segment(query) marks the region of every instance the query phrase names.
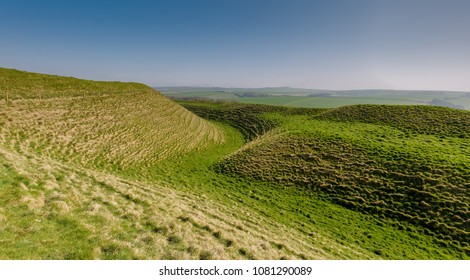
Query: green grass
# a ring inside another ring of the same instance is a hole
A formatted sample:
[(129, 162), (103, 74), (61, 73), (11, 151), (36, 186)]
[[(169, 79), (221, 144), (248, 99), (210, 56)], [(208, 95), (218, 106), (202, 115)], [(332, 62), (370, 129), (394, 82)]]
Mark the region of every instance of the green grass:
[(65, 97), (72, 97), (104, 95), (126, 93), (149, 93), (156, 91), (142, 84), (134, 83), (112, 82), (101, 82), (85, 80), (69, 77), (65, 77), (20, 71), (12, 69), (0, 68), (0, 87), (1, 99), (7, 97), (11, 100), (20, 99)]
[(327, 111), (319, 117), (322, 119), (340, 121), (370, 123), (379, 124), (396, 127), (407, 131), (416, 134), (438, 135), (443, 137), (448, 136), (453, 137), (468, 138), (470, 135), (470, 114), (466, 111), (441, 107), (417, 106), (384, 106), (361, 105), (357, 106), (349, 106)]
[[(183, 102), (177, 105), (150, 89), (138, 84), (104, 83), (0, 69), (0, 78), (8, 79), (8, 90), (15, 93), (7, 104), (2, 100), (0, 106), (0, 258), (7, 259), (468, 259), (468, 191), (469, 149), (465, 114), (460, 111), (427, 111), (429, 107), (409, 107), (418, 110), (402, 116), (390, 117), (406, 107), (346, 107), (343, 114), (335, 110), (279, 107), (233, 103)], [(409, 200), (401, 200), (401, 194), (412, 193)], [(77, 94), (76, 88), (88, 91), (90, 95)], [(53, 89), (48, 96), (43, 88)], [(444, 119), (433, 116), (443, 112)], [(41, 95), (32, 94), (39, 87)]]
[[(373, 215), (400, 229), (412, 226), (430, 237), (443, 246), (455, 247), (456, 251), (468, 252), (468, 189), (470, 162), (470, 149), (465, 135), (461, 136), (462, 131), (454, 128), (455, 122), (447, 122), (446, 119), (452, 119), (454, 114), (460, 116), (461, 111), (431, 108), (429, 114), (434, 116), (435, 125), (440, 128), (433, 137), (419, 132), (436, 132), (424, 120), (411, 135), (408, 122), (400, 127), (400, 122), (396, 122), (398, 128), (381, 125), (352, 122), (342, 122), (323, 120), (330, 112), (321, 113), (316, 117), (278, 113), (280, 109), (276, 108), (264, 118), (278, 124), (274, 132), (257, 143), (231, 156), (216, 167), (219, 172), (261, 181), (270, 182), (284, 186), (296, 186), (311, 190), (317, 195), (344, 207)], [(377, 109), (381, 112), (388, 110), (410, 109), (427, 110), (419, 107), (370, 107), (371, 111)], [(442, 114), (445, 124), (441, 125), (432, 110), (441, 110), (447, 114)], [(256, 107), (252, 107), (252, 114), (257, 111), (261, 114), (266, 114), (266, 109), (260, 110)], [(243, 114), (236, 114), (240, 123), (244, 123)], [(417, 112), (411, 112), (408, 116), (420, 117)], [(221, 110), (226, 110), (226, 106), (219, 105)], [(213, 111), (218, 105), (213, 102)], [(453, 132), (458, 137), (450, 137)], [(219, 117), (224, 114), (213, 114)], [(407, 118), (406, 114), (399, 117)]]
[[(17, 173), (4, 158), (0, 156), (0, 202), (1, 207), (0, 242), (1, 246), (0, 259), (35, 259), (39, 258), (52, 259), (83, 259), (92, 258), (91, 249), (96, 241), (90, 240), (90, 233), (87, 229), (80, 225), (69, 215), (59, 215), (52, 210), (48, 211), (43, 211), (39, 209), (41, 203), (40, 198), (43, 188), (32, 186), (29, 179)], [(31, 200), (25, 200), (26, 196)]]
[[(7, 147), (49, 155), (68, 161), (86, 163), (90, 167), (114, 166), (119, 169), (124, 169), (128, 166), (140, 165), (147, 166), (169, 157), (177, 157), (195, 149), (200, 149), (225, 140), (219, 129), (166, 98), (157, 92), (142, 85), (129, 84), (129, 91), (124, 91), (120, 83), (115, 84), (111, 83), (108, 88), (112, 94), (105, 95), (97, 94), (76, 97), (72, 87), (65, 97), (57, 97), (45, 99), (32, 98), (12, 99), (9, 105), (0, 102), (0, 123), (5, 129), (1, 131), (3, 144)], [(53, 76), (27, 73), (19, 74), (15, 72), (18, 80), (24, 80), (26, 84), (33, 84), (40, 76), (44, 81), (44, 88), (53, 87), (61, 82), (67, 83), (69, 78), (57, 78)], [(79, 84), (99, 86), (92, 82), (73, 79), (74, 82)]]
[(281, 106), (303, 107), (312, 108), (334, 108), (348, 105), (361, 104), (377, 104), (400, 105), (404, 105), (408, 104), (413, 105), (418, 105), (423, 103), (409, 100), (404, 100), (381, 98), (344, 97), (331, 97), (327, 98), (321, 97), (301, 97), (279, 96), (277, 97), (263, 97), (243, 98), (236, 100), (240, 102), (252, 104), (263, 104)]
[[(187, 159), (171, 169), (178, 170), (191, 170), (190, 174), (177, 176), (174, 172), (170, 172), (168, 177), (160, 179), (172, 180), (180, 185), (187, 186), (186, 191), (210, 197), (217, 200), (223, 205), (236, 205), (244, 210), (232, 215), (241, 220), (246, 218), (243, 213), (249, 213), (280, 222), (283, 226), (295, 230), (299, 236), (305, 236), (310, 244), (314, 246), (316, 250), (324, 250), (330, 254), (330, 258), (339, 259), (350, 258), (425, 259), (452, 259), (467, 258), (464, 254), (453, 248), (448, 248), (438, 243), (430, 236), (421, 233), (419, 227), (409, 224), (405, 224), (404, 228), (399, 228), (393, 220), (363, 214), (330, 202), (312, 189), (302, 188), (296, 188), (278, 181), (272, 183), (266, 183), (249, 176), (245, 179), (222, 172), (216, 168), (211, 168), (212, 164), (216, 163), (221, 154), (214, 153), (213, 161), (202, 160), (197, 156)], [(272, 245), (288, 250), (290, 246), (289, 242), (278, 242)], [(312, 258), (307, 255), (298, 254), (299, 258)], [(353, 250), (358, 250), (362, 255), (353, 254)], [(257, 252), (249, 252), (255, 256), (259, 257)]]

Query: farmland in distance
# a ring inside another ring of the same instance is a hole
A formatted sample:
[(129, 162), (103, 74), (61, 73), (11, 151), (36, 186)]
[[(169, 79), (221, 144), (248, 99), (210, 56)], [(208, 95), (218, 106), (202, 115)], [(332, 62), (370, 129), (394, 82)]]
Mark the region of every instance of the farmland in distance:
[(333, 108), (350, 105), (367, 104), (390, 105), (431, 105), (470, 110), (470, 92), (432, 91), (380, 90), (334, 90), (302, 89), (285, 87), (277, 88), (214, 88), (170, 87), (158, 87), (157, 89), (167, 96), (174, 99), (181, 100), (188, 100), (193, 99), (219, 101), (228, 101), (252, 104), (262, 104), (280, 106), (298, 107), (319, 108)]

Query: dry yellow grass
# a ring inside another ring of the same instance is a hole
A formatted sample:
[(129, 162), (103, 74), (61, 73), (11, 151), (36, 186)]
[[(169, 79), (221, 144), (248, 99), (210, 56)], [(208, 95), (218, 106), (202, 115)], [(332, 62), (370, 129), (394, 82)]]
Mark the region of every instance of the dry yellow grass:
[(52, 98), (42, 100), (32, 99), (15, 100), (8, 106), (0, 104), (0, 141), (4, 146), (21, 150), (26, 153), (33, 151), (58, 158), (77, 161), (87, 165), (111, 165), (123, 168), (133, 165), (149, 166), (167, 158), (178, 156), (196, 149), (202, 149), (212, 144), (224, 142), (224, 135), (219, 128), (195, 115), (156, 92), (148, 93), (82, 97)]

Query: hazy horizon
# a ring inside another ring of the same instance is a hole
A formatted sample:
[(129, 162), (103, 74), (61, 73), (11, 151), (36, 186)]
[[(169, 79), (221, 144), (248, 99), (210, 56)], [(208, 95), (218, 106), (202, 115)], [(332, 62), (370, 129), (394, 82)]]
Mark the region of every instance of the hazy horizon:
[(196, 87), (231, 87), (246, 88), (285, 87), (315, 89), (346, 90), (381, 89), (398, 90), (470, 91), (470, 16), (470, 2), (462, 0), (420, 0), (374, 1), (368, 0), (348, 1), (344, 0), (326, 1), (263, 1), (259, 0), (225, 1), (206, 0), (198, 1), (86, 1), (72, 3), (61, 1), (15, 1), (3, 3), (0, 16), (2, 43), (0, 47), (0, 67), (96, 80), (115, 80), (140, 82), (155, 87), (185, 86)]
[(218, 89), (216, 88), (227, 89), (270, 89), (270, 88), (274, 89), (278, 89), (285, 88), (299, 90), (314, 90), (319, 91), (323, 90), (328, 91), (414, 91), (419, 92), (423, 91), (444, 92), (456, 92), (469, 93), (470, 90), (464, 91), (466, 90), (457, 90), (435, 89), (405, 89), (383, 88), (368, 88), (346, 89), (324, 88), (309, 88), (303, 87), (281, 86), (276, 87), (266, 86), (254, 87), (232, 86), (227, 87), (223, 86), (215, 86), (207, 85), (195, 86), (189, 85), (163, 86), (159, 86), (149, 85), (150, 87), (155, 88), (211, 88)]

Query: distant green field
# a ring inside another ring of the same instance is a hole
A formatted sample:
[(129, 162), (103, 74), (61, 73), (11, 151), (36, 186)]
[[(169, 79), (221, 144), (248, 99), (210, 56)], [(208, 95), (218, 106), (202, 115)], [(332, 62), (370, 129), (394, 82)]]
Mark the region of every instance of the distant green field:
[(464, 92), (434, 91), (405, 91), (383, 90), (362, 90), (340, 91), (285, 88), (257, 88), (253, 89), (233, 88), (177, 88), (170, 87), (166, 88), (155, 88), (170, 98), (183, 100), (198, 99), (204, 99), (220, 101), (232, 101), (249, 104), (262, 104), (280, 106), (302, 107), (309, 108), (333, 108), (350, 105), (367, 104), (390, 105), (434, 105), (461, 109), (470, 110), (470, 93)]
[(324, 97), (299, 97), (293, 96), (291, 97), (283, 96), (277, 97), (265, 97), (243, 98), (238, 99), (239, 102), (253, 104), (262, 104), (284, 106), (315, 108), (332, 108), (350, 105), (363, 104), (376, 104), (399, 105), (413, 105), (424, 104), (416, 101), (397, 100), (374, 98), (346, 97), (332, 97), (328, 98)]

